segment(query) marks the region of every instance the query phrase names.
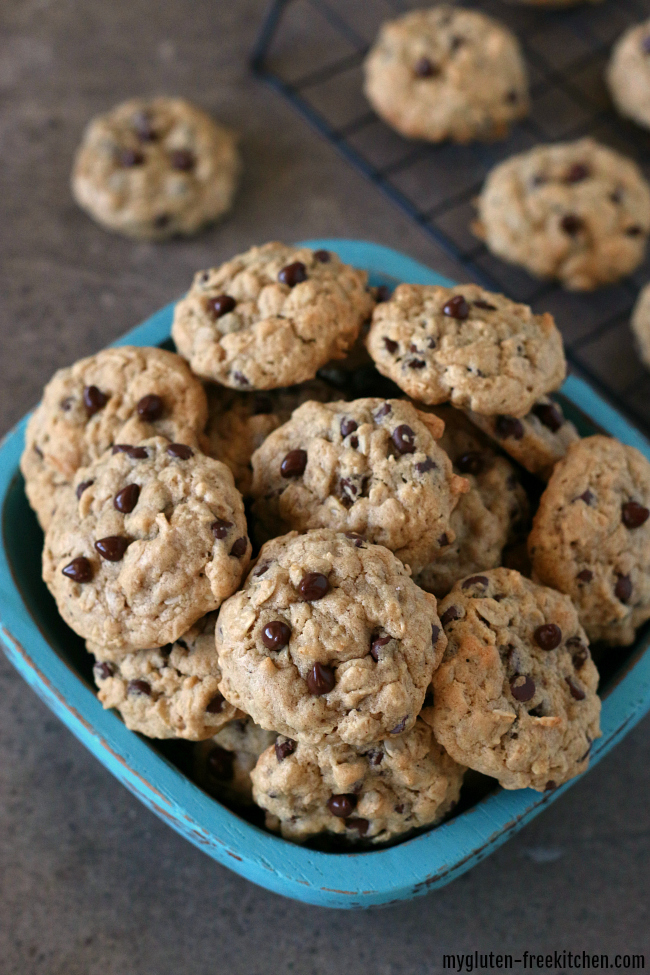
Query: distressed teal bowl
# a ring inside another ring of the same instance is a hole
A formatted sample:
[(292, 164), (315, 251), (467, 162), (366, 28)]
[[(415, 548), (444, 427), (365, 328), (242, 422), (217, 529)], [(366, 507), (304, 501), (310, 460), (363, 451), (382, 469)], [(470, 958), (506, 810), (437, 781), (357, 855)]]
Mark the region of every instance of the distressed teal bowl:
[[(0, 631), (8, 657), (45, 703), (119, 780), (150, 809), (207, 854), (248, 879), (272, 891), (312, 904), (341, 908), (363, 908), (412, 898), (444, 885), (477, 864), (570, 787), (572, 782), (546, 795), (529, 790), (510, 792), (499, 789), (440, 827), (388, 849), (359, 853), (325, 853), (295, 846), (248, 823), (204, 793), (145, 739), (127, 730), (115, 713), (104, 711), (93, 692), (88, 663), (80, 648), (80, 642), (63, 623), (40, 577), (41, 533), (25, 498), (19, 466), (27, 417), (23, 419), (0, 444), (0, 509), (3, 517), (0, 551)], [(602, 716), (603, 736), (593, 748), (591, 768), (650, 710), (650, 654), (645, 652), (650, 638), (646, 631), (607, 684)], [(397, 252), (373, 244), (342, 240), (308, 241), (309, 246), (333, 249), (347, 262), (369, 271), (372, 283), (451, 283), (435, 272)], [(599, 427), (650, 456), (650, 443), (579, 378), (569, 377), (562, 390), (564, 407), (585, 434)], [(169, 304), (115, 344), (157, 345), (169, 338), (173, 306)]]

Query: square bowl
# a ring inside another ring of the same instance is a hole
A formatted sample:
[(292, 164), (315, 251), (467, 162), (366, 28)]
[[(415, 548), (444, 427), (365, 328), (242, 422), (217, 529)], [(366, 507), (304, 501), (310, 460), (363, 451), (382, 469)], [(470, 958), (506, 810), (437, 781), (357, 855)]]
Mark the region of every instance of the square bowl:
[[(345, 853), (325, 853), (291, 844), (247, 822), (202, 791), (146, 739), (128, 730), (116, 714), (103, 709), (93, 691), (89, 661), (81, 640), (66, 627), (40, 577), (42, 534), (27, 502), (18, 464), (24, 444), (26, 417), (0, 443), (0, 507), (2, 526), (0, 545), (0, 634), (8, 657), (29, 684), (71, 731), (133, 794), (174, 829), (219, 862), (267, 889), (308, 903), (339, 908), (363, 908), (412, 898), (444, 885), (479, 862), (572, 785), (575, 779), (544, 795), (531, 790), (507, 791), (497, 788), (479, 802), (438, 827), (386, 849)], [(609, 673), (603, 687), (602, 735), (592, 750), (591, 767), (650, 710), (650, 631), (646, 627), (633, 647), (622, 652), (618, 669)], [(371, 284), (419, 283), (448, 285), (452, 282), (395, 250), (364, 242), (344, 240), (305, 241), (307, 246), (335, 250), (343, 260), (369, 272)], [(565, 411), (585, 435), (600, 429), (641, 450), (650, 460), (650, 443), (582, 380), (571, 375), (560, 390)], [(168, 343), (174, 306), (168, 305), (114, 344), (159, 345)]]

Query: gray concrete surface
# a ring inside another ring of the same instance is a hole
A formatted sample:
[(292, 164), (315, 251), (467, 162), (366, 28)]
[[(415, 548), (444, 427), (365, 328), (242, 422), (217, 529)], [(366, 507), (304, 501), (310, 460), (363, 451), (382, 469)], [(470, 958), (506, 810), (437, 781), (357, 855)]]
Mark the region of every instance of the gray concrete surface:
[[(448, 261), (304, 124), (279, 97), (250, 78), (245, 64), (264, 5), (263, 0), (3, 0), (0, 10), (0, 428), (4, 432), (34, 401), (54, 369), (98, 348), (183, 291), (194, 271), (264, 239), (327, 235), (363, 237), (396, 246), (453, 274)], [(643, 722), (609, 758), (506, 846), (464, 878), (426, 898), (382, 911), (351, 915), (293, 903), (260, 890), (216, 864), (170, 831), (118, 784), (49, 713), (0, 654), (0, 975), (286, 975), (333, 975), (353, 971), (362, 975), (416, 975), (441, 970), (444, 951), (551, 949), (626, 951), (648, 950), (650, 721)], [(246, 174), (236, 210), (224, 224), (193, 240), (156, 247), (131, 243), (98, 230), (72, 203), (67, 184), (71, 155), (87, 118), (132, 93), (183, 93), (242, 131)]]

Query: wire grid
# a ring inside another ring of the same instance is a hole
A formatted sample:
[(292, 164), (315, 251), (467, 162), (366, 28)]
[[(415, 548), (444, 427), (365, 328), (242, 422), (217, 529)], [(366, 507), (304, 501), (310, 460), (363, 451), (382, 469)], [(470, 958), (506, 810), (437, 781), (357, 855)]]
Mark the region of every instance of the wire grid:
[(263, 26), (251, 61), (254, 71), (284, 95), (348, 160), (410, 216), (473, 279), (493, 290), (553, 313), (563, 333), (569, 363), (646, 431), (650, 433), (650, 375), (640, 362), (629, 327), (629, 317), (640, 287), (650, 279), (650, 258), (626, 281), (589, 293), (567, 292), (555, 283), (542, 282), (495, 257), (472, 235), (473, 203), (489, 170), (499, 161), (542, 142), (573, 139), (589, 134), (636, 160), (650, 179), (650, 134), (619, 117), (613, 109), (602, 76), (613, 42), (627, 27), (650, 16), (650, 0), (613, 0), (556, 11), (497, 0), (480, 0), (470, 5), (505, 22), (519, 37), (529, 68), (531, 83), (531, 112), (503, 142), (459, 146), (446, 143), (432, 145), (406, 140), (386, 126), (369, 107), (362, 93), (362, 62), (383, 20), (424, 3), (401, 0), (274, 0)]

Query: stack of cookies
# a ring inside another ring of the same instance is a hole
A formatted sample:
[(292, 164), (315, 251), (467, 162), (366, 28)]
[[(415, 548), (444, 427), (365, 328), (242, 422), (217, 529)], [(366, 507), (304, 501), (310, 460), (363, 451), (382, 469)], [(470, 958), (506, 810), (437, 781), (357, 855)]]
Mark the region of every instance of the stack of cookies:
[(368, 288), (366, 273), (346, 265), (332, 252), (269, 243), (198, 275), (176, 308), (172, 333), (178, 353), (126, 346), (108, 349), (56, 373), (29, 423), (22, 465), (27, 495), (45, 532), (42, 573), (64, 619), (87, 643), (102, 704), (118, 710), (128, 728), (147, 736), (192, 741), (198, 782), (230, 805), (262, 807), (268, 828), (295, 842), (336, 835), (346, 845), (384, 844), (440, 822), (455, 806), (468, 767), (509, 788), (552, 789), (586, 769), (599, 726), (598, 676), (588, 641), (611, 647), (629, 644), (650, 613), (650, 463), (637, 451), (603, 435), (582, 439), (551, 397), (566, 375), (562, 341), (552, 318), (477, 287), (400, 285), (393, 294)]

